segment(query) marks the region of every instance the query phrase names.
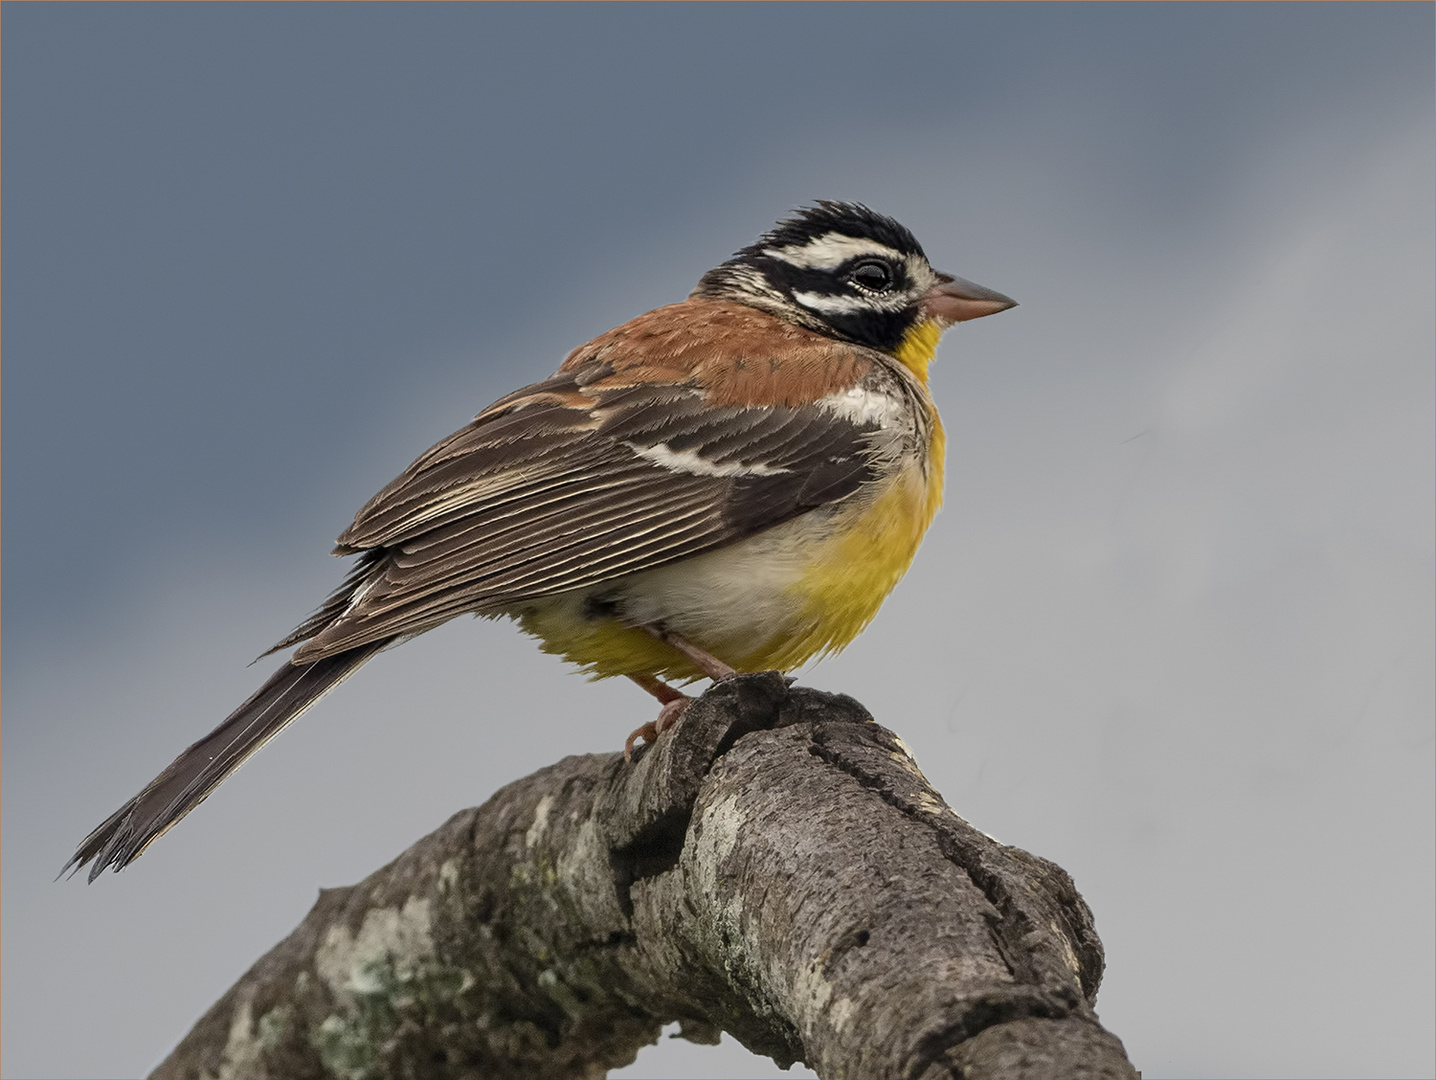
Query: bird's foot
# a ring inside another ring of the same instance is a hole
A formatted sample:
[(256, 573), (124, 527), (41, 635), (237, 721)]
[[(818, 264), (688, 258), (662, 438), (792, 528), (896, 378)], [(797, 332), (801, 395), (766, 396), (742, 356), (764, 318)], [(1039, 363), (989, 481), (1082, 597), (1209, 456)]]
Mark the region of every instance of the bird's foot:
[(674, 725), (694, 700), (686, 695), (681, 695), (664, 703), (656, 720), (649, 722), (632, 732), (626, 741), (624, 751), (625, 761), (631, 761), (635, 742), (641, 738), (647, 746), (655, 743), (658, 737)]

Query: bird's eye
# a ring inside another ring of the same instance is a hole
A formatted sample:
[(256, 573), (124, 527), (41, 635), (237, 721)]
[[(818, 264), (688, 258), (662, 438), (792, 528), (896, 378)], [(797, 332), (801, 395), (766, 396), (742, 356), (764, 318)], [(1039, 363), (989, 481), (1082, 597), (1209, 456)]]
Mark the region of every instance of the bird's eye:
[(853, 267), (849, 274), (849, 279), (855, 284), (866, 290), (880, 292), (891, 288), (893, 281), (892, 271), (885, 263), (878, 261), (864, 261)]

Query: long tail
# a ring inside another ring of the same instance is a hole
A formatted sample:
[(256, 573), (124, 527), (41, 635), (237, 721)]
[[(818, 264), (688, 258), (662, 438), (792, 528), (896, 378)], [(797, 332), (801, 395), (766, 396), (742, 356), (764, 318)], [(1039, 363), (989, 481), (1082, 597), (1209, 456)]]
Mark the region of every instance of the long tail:
[(284, 664), (260, 689), (208, 735), (185, 750), (163, 772), (85, 838), (60, 873), (77, 870), (93, 860), (88, 879), (92, 882), (109, 866), (118, 871), (139, 857), (147, 846), (203, 801), (208, 794), (281, 730), (390, 642), (379, 641), (304, 665)]

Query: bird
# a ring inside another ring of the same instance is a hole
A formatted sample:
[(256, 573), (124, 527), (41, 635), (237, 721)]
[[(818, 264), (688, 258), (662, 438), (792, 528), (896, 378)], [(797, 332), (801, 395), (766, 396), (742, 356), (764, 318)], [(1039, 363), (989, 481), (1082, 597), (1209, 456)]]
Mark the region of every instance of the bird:
[(573, 349), (552, 376), (501, 398), (419, 457), (360, 509), (333, 552), (356, 559), (341, 583), (309, 617), (265, 654), (295, 650), (257, 692), (83, 839), (61, 873), (125, 868), (280, 731), (379, 652), (462, 614), (511, 618), (547, 652), (561, 656), (596, 678), (626, 676), (659, 700), (659, 716), (630, 735), (624, 753), (660, 738), (692, 700), (676, 686), (756, 670), (789, 672), (854, 640), (905, 572), (942, 500), (945, 435), (928, 387), (928, 367), (945, 328), (1015, 306), (1006, 295), (933, 269), (915, 236), (900, 223), (857, 202), (819, 200), (792, 212), (702, 278), (686, 299), (649, 311)]

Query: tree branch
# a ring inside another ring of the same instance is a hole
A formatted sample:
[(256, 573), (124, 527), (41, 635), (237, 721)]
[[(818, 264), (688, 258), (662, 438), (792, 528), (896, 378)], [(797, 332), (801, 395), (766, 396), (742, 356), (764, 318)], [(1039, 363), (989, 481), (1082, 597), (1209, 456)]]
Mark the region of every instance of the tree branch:
[(215, 1004), (152, 1076), (158, 1080), (207, 1077), (280, 1080), (312, 1078), (595, 1078), (631, 1061), (673, 1019), (693, 1042), (717, 1042), (722, 1030), (785, 1067), (800, 1059), (824, 1077), (924, 1080), (941, 1078), (1136, 1077), (1117, 1038), (1100, 1027), (1091, 1008), (1104, 962), (1089, 910), (1059, 866), (994, 841), (958, 817), (929, 786), (901, 743), (849, 698), (791, 686), (776, 672), (726, 679), (694, 703), (675, 728), (629, 766), (619, 753), (568, 758), (508, 786), (478, 809), (465, 810), (357, 886), (324, 891), (306, 919)]

